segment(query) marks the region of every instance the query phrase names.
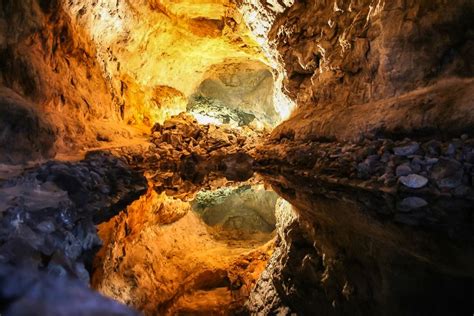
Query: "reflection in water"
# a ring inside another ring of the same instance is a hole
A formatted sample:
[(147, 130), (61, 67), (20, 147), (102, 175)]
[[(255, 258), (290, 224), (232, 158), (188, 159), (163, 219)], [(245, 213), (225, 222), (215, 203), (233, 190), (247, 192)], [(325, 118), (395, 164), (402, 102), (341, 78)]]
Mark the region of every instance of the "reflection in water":
[(325, 315), (429, 315), (470, 314), (473, 310), (474, 259), (473, 228), (473, 206), (471, 201), (424, 197), (394, 196), (333, 186), (310, 184), (296, 177), (267, 176), (267, 180), (278, 194), (293, 204), (296, 215), (279, 226), (275, 252), (252, 294), (248, 305), (252, 313), (258, 314), (287, 313), (294, 312), (300, 315), (310, 315), (316, 312)]
[[(274, 192), (265, 190), (262, 185), (255, 185), (255, 180), (239, 186), (225, 186), (215, 190), (200, 190), (192, 202), (151, 190), (110, 221), (99, 226), (99, 234), (105, 245), (98, 254), (94, 266), (93, 286), (103, 294), (130, 305), (148, 315), (205, 314), (240, 313), (267, 261), (272, 251), (275, 221), (274, 213), (277, 196)], [(182, 188), (178, 188), (175, 194), (191, 199), (194, 194), (186, 195)]]
[[(96, 259), (93, 285), (102, 292), (149, 314), (240, 312), (259, 315), (282, 314), (312, 315), (316, 312), (325, 315), (379, 315), (468, 314), (472, 312), (474, 267), (473, 208), (471, 201), (431, 197), (427, 195), (397, 195), (308, 180), (288, 175), (263, 175), (263, 179), (285, 202), (263, 188), (262, 182), (255, 178), (241, 184), (235, 181), (248, 179), (252, 173), (252, 158), (238, 152), (217, 163), (211, 159), (188, 158), (175, 165), (162, 165), (170, 170), (159, 170), (150, 177), (155, 187), (108, 223), (101, 225), (99, 230), (104, 246)], [(275, 244), (271, 239), (276, 235)]]
[(263, 185), (244, 185), (236, 187), (226, 187), (215, 190), (206, 190), (198, 192), (195, 199), (192, 203), (193, 210), (200, 216), (207, 225), (211, 226), (222, 235), (225, 234), (227, 239), (252, 239), (258, 236), (267, 235), (267, 240), (271, 239), (271, 234), (275, 228), (275, 208), (278, 196), (275, 192), (266, 190)]

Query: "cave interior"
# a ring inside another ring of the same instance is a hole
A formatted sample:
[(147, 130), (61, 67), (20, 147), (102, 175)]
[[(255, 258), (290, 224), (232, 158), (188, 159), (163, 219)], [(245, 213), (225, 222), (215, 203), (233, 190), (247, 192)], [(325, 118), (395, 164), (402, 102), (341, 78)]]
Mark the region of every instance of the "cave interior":
[(464, 315), (471, 315), (474, 311), (474, 5), (473, 0), (399, 0), (267, 0), (1, 0), (0, 5), (0, 315)]

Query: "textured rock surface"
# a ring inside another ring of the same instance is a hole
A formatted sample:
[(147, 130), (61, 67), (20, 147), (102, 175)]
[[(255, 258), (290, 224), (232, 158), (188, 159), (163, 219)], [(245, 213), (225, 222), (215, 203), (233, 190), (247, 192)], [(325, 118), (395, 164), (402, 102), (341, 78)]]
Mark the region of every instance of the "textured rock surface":
[[(97, 153), (89, 154), (85, 160), (73, 163), (49, 162), (20, 176), (0, 183), (0, 261), (2, 265), (0, 269), (0, 287), (2, 306), (11, 315), (41, 314), (62, 315), (76, 313), (80, 315), (106, 313), (133, 314), (132, 312), (95, 294), (84, 286), (89, 283), (89, 273), (94, 255), (102, 243), (97, 234), (95, 223), (107, 220), (145, 192), (147, 183), (143, 176), (120, 159), (106, 153)], [(15, 273), (5, 265), (15, 266)], [(77, 309), (67, 312), (74, 305)], [(49, 276), (42, 276), (41, 271), (45, 272)], [(74, 277), (75, 281), (70, 281), (66, 279)], [(78, 282), (84, 285), (78, 286)]]
[(249, 33), (238, 12), (230, 1), (201, 1), (197, 4), (190, 1), (155, 1), (141, 0), (132, 2), (128, 1), (88, 0), (64, 1), (65, 10), (77, 26), (85, 30), (92, 42), (97, 48), (98, 60), (102, 67), (106, 78), (117, 92), (116, 97), (124, 105), (123, 110), (124, 117), (127, 122), (152, 124), (157, 121), (161, 122), (167, 118), (169, 114), (176, 114), (186, 110), (186, 102), (167, 102), (159, 90), (170, 89), (186, 97), (190, 96), (199, 84), (206, 78), (204, 74), (213, 64), (221, 64), (228, 59), (241, 60), (263, 60), (259, 47), (249, 37)]
[[(148, 1), (96, 1), (30, 0), (22, 2), (5, 1), (0, 4), (0, 121), (11, 120), (8, 125), (2, 123), (0, 143), (2, 152), (9, 144), (13, 129), (20, 141), (9, 148), (13, 157), (0, 157), (0, 162), (5, 162), (51, 158), (57, 152), (70, 155), (86, 149), (115, 146), (130, 143), (130, 139), (142, 136), (143, 128), (186, 110), (187, 99), (206, 78), (206, 74), (212, 65), (230, 63), (266, 62), (258, 46), (249, 36), (249, 32), (235, 6), (227, 1), (203, 1), (198, 5), (185, 1), (181, 3)], [(14, 111), (27, 113), (32, 118), (14, 126)], [(270, 106), (270, 117), (276, 113), (265, 99), (265, 106)], [(34, 150), (27, 154), (24, 147), (32, 145)], [(38, 139), (25, 134), (25, 130), (30, 134), (38, 132)], [(267, 73), (267, 81), (273, 78), (271, 73)], [(266, 95), (262, 98), (273, 98)]]
[[(261, 63), (249, 61), (234, 62), (228, 61), (225, 63), (212, 66), (205, 75), (205, 79), (198, 87), (193, 95), (193, 98), (202, 97), (216, 101), (226, 107), (235, 111), (239, 111), (251, 115), (248, 119), (243, 118), (236, 120), (239, 125), (247, 125), (245, 121), (252, 121), (252, 115), (260, 124), (265, 123), (272, 126), (280, 122), (280, 115), (275, 111), (274, 98), (274, 81), (271, 69), (267, 66)], [(194, 113), (198, 110), (204, 115), (210, 115), (212, 109), (207, 108), (201, 109), (192, 103), (187, 108)]]
[(218, 231), (214, 232), (192, 211), (190, 203), (150, 191), (134, 203), (124, 212), (110, 221), (99, 226), (99, 233), (105, 244), (95, 261), (95, 269), (93, 286), (103, 294), (134, 307), (148, 315), (205, 314), (227, 315), (237, 312), (241, 309), (258, 276), (264, 268), (270, 251), (269, 245), (264, 245), (272, 236), (266, 233), (266, 238), (241, 241), (235, 236), (230, 240)]
[(438, 196), (455, 196), (474, 200), (474, 189), (472, 179), (474, 174), (473, 163), (474, 140), (465, 135), (461, 138), (456, 138), (444, 142), (433, 140), (422, 142), (415, 142), (409, 139), (394, 141), (390, 139), (365, 139), (356, 143), (352, 142), (324, 142), (291, 140), (286, 138), (279, 141), (269, 141), (265, 144), (258, 145), (253, 156), (254, 160), (254, 169), (263, 173), (271, 173), (286, 172), (304, 177), (311, 181), (316, 180), (325, 182), (329, 184), (336, 184), (370, 190), (395, 193), (400, 192), (408, 192)]
[(0, 163), (19, 163), (53, 156), (55, 152), (56, 130), (50, 121), (46, 120), (36, 107), (36, 106), (25, 100), (11, 90), (4, 88), (0, 88), (0, 126), (2, 126), (0, 137)]
[(272, 191), (268, 191), (262, 186), (257, 186), (243, 185), (236, 188), (223, 188), (212, 191), (203, 190), (198, 193), (192, 204), (193, 211), (197, 213), (207, 225), (220, 229), (225, 233), (234, 233), (242, 239), (251, 238), (253, 234), (261, 232), (266, 233), (271, 233), (275, 228), (275, 207), (278, 195)]
[[(472, 285), (474, 281), (474, 258), (472, 221), (467, 220), (472, 214), (472, 202), (449, 199), (429, 200), (429, 205), (413, 197), (419, 209), (408, 214), (397, 206), (397, 200), (387, 195), (370, 193), (358, 190), (343, 191), (337, 186), (311, 184), (305, 178), (280, 175), (268, 178), (276, 191), (295, 206), (294, 212), (290, 206), (277, 209), (277, 235), (276, 247), (267, 267), (260, 277), (247, 305), (252, 315), (311, 315), (316, 311), (324, 315), (411, 315), (427, 313), (436, 315), (469, 313), (472, 308)], [(461, 289), (454, 296), (451, 289)]]
[(106, 298), (92, 291), (85, 285), (79, 281), (67, 278), (57, 278), (51, 275), (44, 273), (37, 273), (30, 270), (23, 270), (4, 265), (0, 265), (0, 301), (2, 305), (0, 309), (3, 315), (11, 316), (22, 315), (41, 315), (62, 316), (69, 315), (76, 316), (87, 315), (134, 316), (138, 315), (138, 313), (108, 298)]
[[(65, 256), (65, 261), (72, 266), (82, 253), (92, 250), (100, 244), (95, 233), (94, 224), (109, 219), (117, 212), (140, 196), (146, 189), (146, 180), (141, 174), (122, 161), (106, 153), (97, 152), (89, 155), (85, 160), (74, 163), (50, 162), (19, 177), (2, 182), (0, 188), (0, 206), (2, 230), (1, 234), (3, 262), (15, 264), (30, 263), (37, 267), (43, 267), (44, 263), (40, 256)], [(23, 253), (15, 251), (14, 244), (23, 244), (38, 256), (33, 256), (27, 250)], [(13, 256), (7, 255), (12, 251)]]
[[(76, 27), (62, 9), (61, 1), (45, 1), (29, 0), (20, 2), (16, 1), (2, 1), (0, 7), (0, 86), (13, 90), (7, 96), (18, 94), (17, 100), (23, 98), (28, 101), (9, 102), (4, 96), (7, 89), (2, 88), (0, 120), (15, 119), (10, 116), (13, 109), (37, 114), (39, 122), (48, 121), (50, 128), (42, 127), (43, 131), (38, 128), (38, 123), (31, 119), (22, 121), (16, 128), (29, 131), (29, 135), (17, 134), (18, 140), (17, 146), (24, 142), (31, 142), (40, 146), (29, 155), (24, 155), (24, 149), (13, 146), (12, 152), (17, 151), (27, 159), (37, 159), (39, 153), (46, 158), (53, 156), (54, 151), (50, 150), (52, 141), (60, 149), (65, 151), (70, 146), (87, 143), (91, 147), (97, 145), (97, 133), (107, 134), (124, 133), (112, 122), (117, 122), (120, 118), (118, 105), (114, 102), (109, 86), (103, 77), (101, 68), (96, 60), (96, 50), (86, 37), (84, 30)], [(2, 124), (2, 136), (6, 125)], [(44, 133), (51, 134), (45, 138)]]
[(470, 0), (459, 0), (448, 3), (442, 0), (430, 1), (377, 1), (373, 0), (351, 1), (314, 0), (310, 1), (297, 1), (285, 10), (271, 3), (249, 6), (247, 10), (257, 9), (256, 16), (273, 17), (266, 20), (255, 19), (251, 29), (257, 33), (271, 25), (268, 37), (278, 50), (286, 75), (285, 86), (290, 96), (298, 102), (298, 108), (291, 119), (276, 129), (275, 135), (293, 134), (297, 139), (312, 139), (320, 137), (333, 137), (341, 139), (357, 139), (360, 135), (374, 132), (394, 134), (399, 133), (428, 132), (433, 134), (465, 131), (473, 127), (473, 75), (472, 56), (474, 47), (472, 42), (474, 6)]

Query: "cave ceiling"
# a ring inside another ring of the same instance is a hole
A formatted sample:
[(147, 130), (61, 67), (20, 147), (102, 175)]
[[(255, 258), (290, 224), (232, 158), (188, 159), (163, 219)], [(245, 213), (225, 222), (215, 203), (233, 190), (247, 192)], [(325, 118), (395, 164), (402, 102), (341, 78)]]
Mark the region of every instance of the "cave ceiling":
[[(151, 0), (129, 1), (76, 1), (65, 2), (65, 9), (75, 24), (88, 31), (91, 40), (97, 48), (97, 57), (106, 77), (121, 95), (128, 109), (125, 114), (129, 120), (139, 120), (148, 115), (151, 120), (162, 120), (169, 114), (177, 114), (185, 109), (186, 99), (204, 79), (203, 76), (212, 65), (223, 63), (227, 60), (257, 61), (266, 62), (264, 55), (258, 44), (252, 37), (235, 5), (228, 1), (155, 1)], [(168, 105), (164, 99), (168, 96)]]

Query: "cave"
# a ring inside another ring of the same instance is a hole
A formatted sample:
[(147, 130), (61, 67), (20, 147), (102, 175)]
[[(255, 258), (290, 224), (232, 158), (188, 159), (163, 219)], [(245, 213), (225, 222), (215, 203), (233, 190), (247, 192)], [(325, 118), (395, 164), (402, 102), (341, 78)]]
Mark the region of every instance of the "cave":
[(390, 0), (291, 0), (273, 1), (251, 0), (1, 0), (0, 9), (0, 315), (471, 315), (474, 311), (474, 5), (471, 0)]

